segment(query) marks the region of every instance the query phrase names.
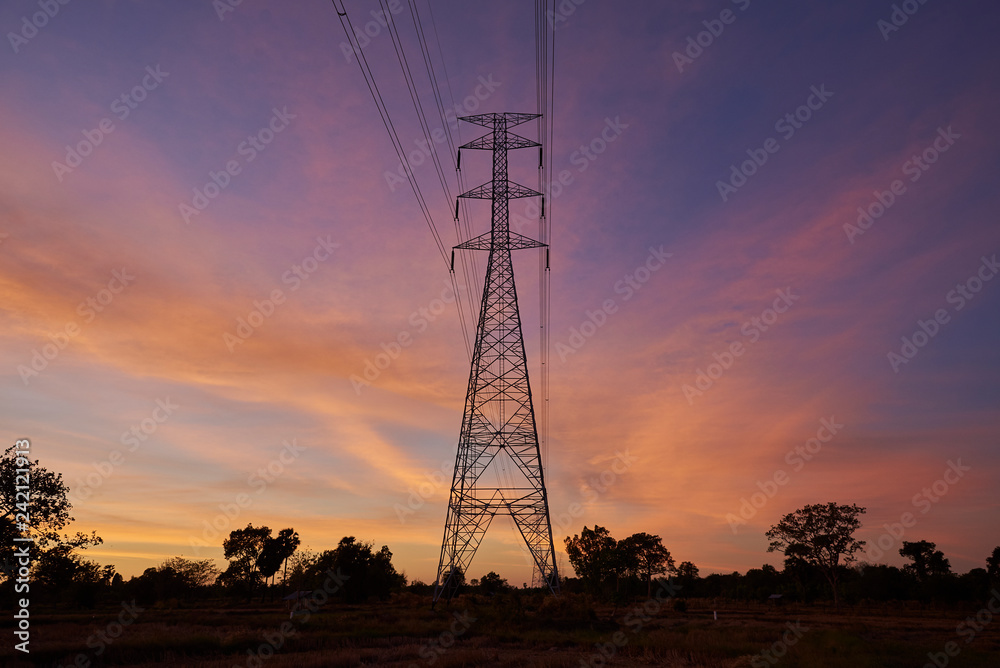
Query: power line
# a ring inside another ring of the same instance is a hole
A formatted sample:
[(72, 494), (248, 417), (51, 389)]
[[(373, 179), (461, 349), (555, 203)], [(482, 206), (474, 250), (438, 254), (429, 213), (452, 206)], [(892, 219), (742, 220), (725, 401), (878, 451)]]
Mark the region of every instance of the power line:
[[(455, 100), (439, 34), (438, 32), (431, 2), (427, 0), (427, 7), (437, 47), (445, 82), (452, 108), (458, 110), (458, 106)], [(460, 254), (460, 260), (467, 288), (475, 285), (478, 280), (479, 272), (478, 261), (475, 254)], [(458, 242), (473, 237), (470, 224), (471, 218), (469, 210), (469, 204), (464, 198), (461, 202), (462, 217), (460, 221), (456, 221), (456, 238)], [(458, 162), (455, 166), (460, 193), (467, 190)], [(476, 306), (474, 295), (470, 291), (469, 296), (469, 312), (473, 313)], [(456, 121), (456, 132), (460, 143), (462, 140), (461, 125)], [(451, 139), (451, 129), (445, 117), (443, 126)], [(456, 153), (453, 142), (449, 144), (453, 157)], [(471, 340), (467, 339), (469, 347), (468, 351), (471, 359)]]
[[(464, 181), (455, 157), (457, 153), (450, 129), (447, 121), (444, 104), (436, 73), (417, 4), (407, 0), (410, 10), (422, 55), (430, 83), (442, 128), (445, 130), (445, 136), (460, 192), (465, 192)], [(463, 297), (457, 293), (457, 284), (453, 270), (452, 281), (456, 289), (456, 300), (462, 325), (464, 343), (470, 361), (472, 354), (472, 344), (467, 323), (466, 308)], [(476, 267), (474, 258), (467, 258), (468, 254), (461, 254), (461, 264), (466, 287), (473, 285), (472, 279), (475, 274)], [(451, 88), (440, 40), (434, 20), (431, 6), (428, 0), (428, 8), (446, 83), (451, 95)], [(463, 235), (460, 221), (456, 215), (455, 221), (456, 243), (460, 243), (465, 238), (469, 238), (472, 234)], [(471, 319), (474, 305), (470, 293), (469, 314), (467, 318)], [(469, 217), (466, 203), (465, 216), (467, 231)], [(471, 275), (469, 265), (470, 259), (473, 263)], [(450, 193), (446, 193), (449, 199), (450, 207)], [(452, 94), (452, 102), (454, 106), (454, 98)]]
[[(358, 56), (358, 64), (398, 157), (443, 260), (450, 267), (445, 245), (434, 221), (433, 216), (407, 160), (406, 154), (395, 128), (371, 68), (356, 36), (345, 4), (341, 0), (342, 10), (337, 7), (336, 0), (332, 0), (333, 4), (353, 50)], [(387, 26), (421, 129), (447, 202), (451, 201), (451, 195), (430, 130), (403, 48), (401, 38), (390, 13), (381, 0), (380, 1)], [(449, 272), (452, 288), (455, 294), (466, 353), (470, 360), (472, 356), (468, 317), (463, 307), (461, 291), (453, 274)], [(418, 37), (422, 36), (422, 30), (418, 27)], [(461, 237), (460, 230), (456, 228), (456, 235)], [(415, 27), (419, 25), (414, 14)], [(451, 136), (448, 132), (447, 138), (451, 144)], [(445, 127), (443, 108), (441, 114)], [(422, 42), (422, 54), (426, 47)]]
[(358, 56), (357, 61), (371, 95), (402, 166), (406, 174), (419, 206), (445, 265), (449, 267), (449, 258), (428, 206), (422, 194), (406, 159), (406, 155), (380, 91), (370, 67), (354, 31), (351, 21), (342, 0), (343, 9), (338, 8), (336, 0), (331, 0), (354, 53)]
[[(555, 57), (555, 30), (548, 22), (549, 0), (535, 0), (536, 100), (537, 112), (540, 116), (537, 122), (539, 141), (542, 145), (542, 153), (539, 165), (538, 190), (548, 196), (548, 208), (544, 197), (539, 219), (539, 241), (551, 245), (552, 208), (553, 204), (551, 196), (553, 150), (552, 151)], [(543, 464), (547, 462), (549, 423), (551, 288), (549, 254), (549, 247), (539, 256), (539, 313), (541, 377), (540, 436)]]

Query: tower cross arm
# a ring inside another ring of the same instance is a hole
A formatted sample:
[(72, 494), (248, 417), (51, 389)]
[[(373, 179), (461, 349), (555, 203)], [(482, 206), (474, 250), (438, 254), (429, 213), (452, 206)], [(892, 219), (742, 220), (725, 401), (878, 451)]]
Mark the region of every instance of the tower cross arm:
[[(526, 138), (511, 132), (507, 132), (506, 137), (503, 141), (505, 149), (516, 149), (542, 146), (539, 142)], [(459, 149), (492, 150), (498, 146), (493, 134), (489, 133), (460, 146)]]
[[(548, 247), (548, 245), (515, 232), (509, 232), (509, 246), (511, 250), (517, 250)], [(477, 250), (492, 250), (492, 236), (489, 231), (453, 247), (454, 249)]]
[(491, 113), (460, 117), (458, 119), (492, 129), (500, 122), (504, 120), (506, 127), (512, 127), (540, 117), (540, 114), (517, 113), (509, 113)]
[(511, 132), (507, 132), (507, 149), (515, 149), (535, 147), (539, 147), (542, 145), (539, 142), (526, 138)]
[[(493, 182), (489, 182), (476, 187), (457, 196), (460, 198), (483, 199), (494, 199), (496, 194)], [(511, 181), (506, 180), (506, 197), (511, 199), (540, 196), (542, 193)]]
[(542, 193), (514, 182), (507, 180), (507, 198), (512, 199), (530, 197), (543, 195)]

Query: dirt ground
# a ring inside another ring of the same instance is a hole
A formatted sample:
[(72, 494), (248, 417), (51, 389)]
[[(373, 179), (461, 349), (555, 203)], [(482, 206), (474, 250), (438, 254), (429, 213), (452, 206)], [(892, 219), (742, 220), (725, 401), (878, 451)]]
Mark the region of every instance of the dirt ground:
[(791, 667), (912, 668), (953, 666), (979, 668), (1000, 666), (1000, 626), (987, 609), (969, 605), (945, 609), (905, 604), (846, 607), (837, 612), (826, 606), (742, 604), (689, 600), (685, 612), (675, 610), (671, 601), (646, 600), (619, 607), (595, 606), (586, 598), (564, 594), (559, 600), (461, 597), (432, 611), (427, 600), (407, 594), (385, 603), (350, 606), (333, 603), (291, 618), (284, 606), (144, 608), (128, 604), (82, 612), (46, 610), (33, 612), (29, 658), (13, 650), (11, 618), (3, 621), (8, 641), (0, 651), (0, 664), (56, 666), (230, 667), (427, 666), (450, 668), (462, 666), (537, 666), (541, 667), (658, 666), (725, 668)]

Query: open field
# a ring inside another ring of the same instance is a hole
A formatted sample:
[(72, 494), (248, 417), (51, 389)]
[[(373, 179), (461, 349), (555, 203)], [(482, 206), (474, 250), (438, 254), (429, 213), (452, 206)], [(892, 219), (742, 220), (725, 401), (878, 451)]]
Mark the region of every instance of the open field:
[[(281, 605), (250, 607), (150, 608), (125, 615), (120, 605), (80, 613), (38, 610), (32, 615), (31, 662), (19, 659), (8, 641), (0, 652), (3, 665), (98, 666), (312, 667), (343, 666), (544, 666), (549, 668), (604, 665), (733, 668), (777, 665), (786, 667), (919, 668), (929, 663), (928, 652), (955, 667), (991, 668), (1000, 665), (1000, 623), (986, 623), (978, 632), (970, 625), (959, 635), (956, 627), (979, 610), (973, 607), (923, 608), (913, 603), (846, 607), (838, 614), (828, 607), (803, 605), (771, 606), (691, 600), (687, 612), (674, 611), (672, 601), (640, 600), (625, 607), (590, 606), (585, 598), (566, 594), (558, 600), (507, 596), (492, 600), (466, 595), (430, 611), (427, 599), (407, 594), (383, 604), (348, 606), (332, 602), (313, 615), (293, 618)], [(960, 651), (953, 659), (945, 654), (949, 641)], [(4, 619), (5, 636), (10, 636), (11, 620)]]

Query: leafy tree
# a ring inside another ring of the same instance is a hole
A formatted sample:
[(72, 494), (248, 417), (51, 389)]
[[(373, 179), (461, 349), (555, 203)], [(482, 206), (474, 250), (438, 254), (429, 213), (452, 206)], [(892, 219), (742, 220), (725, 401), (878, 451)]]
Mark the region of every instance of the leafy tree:
[[(464, 571), (458, 566), (453, 569), (449, 568), (443, 569), (438, 585), (445, 587), (444, 592), (446, 600), (449, 600), (458, 594), (461, 589), (466, 583), (466, 579)], [(477, 586), (478, 582), (473, 578), (472, 585)], [(437, 586), (434, 590), (437, 591)]]
[(318, 560), (319, 553), (306, 548), (295, 553), (289, 558), (290, 573), (286, 573), (285, 580), (296, 590), (303, 590), (306, 586), (306, 574)]
[(619, 562), (618, 544), (606, 528), (596, 525), (593, 530), (585, 526), (579, 535), (564, 538), (567, 555), (575, 572), (589, 589), (596, 592), (609, 575), (614, 573)]
[(280, 549), (281, 547), (277, 540), (269, 537), (265, 542), (256, 561), (257, 568), (265, 584), (270, 577), (272, 579), (280, 569), (284, 560), (284, 556)]
[(69, 515), (72, 505), (68, 498), (69, 487), (62, 481), (62, 474), (51, 472), (41, 466), (39, 461), (17, 456), (14, 444), (5, 450), (0, 460), (0, 518), (13, 520), (19, 511), (18, 504), (24, 500), (17, 497), (16, 489), (24, 480), (18, 481), (17, 469), (27, 469), (30, 482), (30, 530), (37, 545), (40, 540), (59, 541), (58, 531), (74, 519)]
[(370, 582), (368, 594), (375, 596), (382, 600), (387, 599), (391, 592), (401, 590), (406, 584), (406, 577), (402, 574), (397, 572), (391, 561), (392, 554), (388, 547), (383, 545), (378, 552), (373, 553), (368, 566), (368, 577)]
[(287, 569), (288, 561), (294, 554), (300, 544), (300, 539), (297, 533), (291, 528), (281, 529), (275, 538), (268, 542), (265, 551), (274, 557), (280, 560), (284, 565), (283, 582), (287, 580)]
[(629, 572), (646, 581), (647, 585), (647, 597), (651, 596), (651, 581), (654, 576), (676, 571), (674, 561), (668, 549), (663, 545), (660, 536), (642, 532), (634, 534), (618, 542), (619, 557), (628, 567)]
[(246, 587), (248, 594), (248, 598), (252, 597), (253, 592), (262, 582), (262, 575), (259, 569), (259, 559), (270, 536), (271, 530), (267, 526), (255, 527), (248, 523), (247, 528), (234, 530), (230, 533), (229, 538), (223, 541), (224, 554), (225, 558), (230, 560), (227, 570), (219, 576), (219, 583), (235, 587)]
[[(982, 568), (973, 568), (968, 572), (956, 578), (958, 587), (946, 587), (946, 593), (949, 590), (957, 590), (955, 598), (959, 600), (971, 600), (976, 601), (988, 596), (991, 588), (991, 582), (987, 571)], [(946, 584), (950, 585), (953, 583), (949, 582)]]
[(75, 583), (94, 584), (104, 584), (104, 569), (96, 562), (82, 557), (67, 549), (55, 548), (41, 553), (36, 560), (34, 565), (33, 580), (38, 583), (56, 589), (66, 588)]
[(695, 564), (689, 561), (682, 561), (677, 568), (677, 581), (680, 588), (680, 597), (694, 596), (693, 592), (699, 579), (699, 569)]
[(142, 604), (151, 604), (162, 601), (179, 598), (188, 593), (186, 578), (169, 566), (162, 565), (158, 567), (149, 567), (139, 576), (131, 578), (128, 583), (128, 591)]
[(677, 568), (677, 579), (679, 580), (696, 581), (699, 577), (699, 569), (695, 564), (689, 561), (682, 561)]
[(496, 572), (490, 571), (479, 580), (479, 586), (482, 591), (490, 596), (501, 592), (509, 588), (508, 581), (500, 576)]
[(210, 585), (216, 581), (220, 573), (218, 568), (211, 559), (197, 560), (190, 560), (180, 556), (167, 559), (158, 569), (160, 570), (172, 569), (184, 583), (187, 588), (192, 590)]
[(935, 549), (936, 545), (932, 542), (922, 540), (914, 542), (903, 541), (902, 546), (899, 550), (900, 555), (910, 559), (912, 563), (904, 566), (903, 571), (912, 576), (920, 583), (925, 583), (932, 578), (951, 575), (950, 563), (941, 551)]
[[(74, 518), (69, 515), (72, 505), (68, 497), (69, 489), (62, 479), (62, 474), (52, 472), (41, 466), (39, 461), (16, 455), (16, 445), (11, 445), (0, 456), (0, 559), (3, 565), (3, 575), (9, 577), (14, 573), (13, 554), (19, 545), (12, 539), (26, 535), (33, 538), (32, 552), (35, 556), (36, 579), (43, 581), (62, 581), (70, 572), (82, 577), (87, 566), (83, 566), (79, 557), (73, 554), (74, 550), (101, 544), (102, 540), (93, 532), (89, 535), (79, 532), (73, 537), (60, 533)], [(27, 469), (30, 486), (30, 505), (25, 506), (23, 496), (18, 497), (16, 487), (23, 486), (24, 476), (17, 471)], [(26, 509), (29, 521), (25, 523), (17, 516)], [(43, 569), (40, 576), (36, 575), (39, 568)]]
[(857, 585), (859, 598), (864, 598), (880, 600), (903, 600), (909, 597), (911, 588), (910, 581), (899, 568), (890, 565), (878, 564), (862, 564), (858, 567), (861, 577)]
[(267, 539), (261, 553), (258, 558), (258, 568), (264, 579), (273, 578), (281, 567), (285, 564), (285, 576), (287, 576), (287, 560), (294, 554), (300, 543), (299, 535), (291, 528), (281, 529), (276, 537)]
[(765, 564), (759, 569), (749, 569), (743, 579), (743, 593), (750, 600), (759, 600), (765, 598), (771, 594), (776, 593), (780, 587), (781, 577), (775, 567), (769, 564)]
[(996, 581), (1000, 580), (1000, 546), (994, 548), (991, 556), (987, 558), (986, 562), (987, 566), (987, 572), (991, 580)]
[[(334, 595), (353, 603), (361, 603), (371, 596), (385, 600), (391, 592), (401, 589), (406, 583), (405, 577), (396, 571), (391, 562), (392, 554), (388, 547), (384, 546), (377, 552), (373, 552), (373, 543), (360, 542), (353, 537), (345, 537), (340, 540), (336, 549), (323, 552), (307, 563), (302, 564), (302, 581), (308, 589), (320, 587), (331, 571), (343, 579), (343, 584)], [(295, 567), (293, 567), (293, 580), (295, 576)]]
[(114, 566), (103, 566), (92, 560), (86, 559), (74, 553), (71, 547), (57, 545), (37, 555), (32, 567), (32, 580), (46, 589), (49, 595), (80, 608), (93, 608), (96, 603), (97, 593), (105, 585), (109, 583), (114, 571)]
[(771, 540), (768, 551), (781, 551), (788, 557), (792, 557), (819, 568), (831, 587), (835, 606), (839, 605), (837, 586), (843, 557), (843, 566), (854, 562), (856, 553), (863, 548), (865, 541), (856, 540), (853, 534), (862, 525), (858, 517), (865, 513), (865, 508), (854, 505), (840, 505), (831, 503), (807, 505), (785, 516), (765, 534)]

